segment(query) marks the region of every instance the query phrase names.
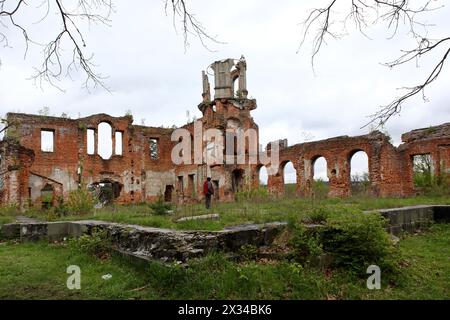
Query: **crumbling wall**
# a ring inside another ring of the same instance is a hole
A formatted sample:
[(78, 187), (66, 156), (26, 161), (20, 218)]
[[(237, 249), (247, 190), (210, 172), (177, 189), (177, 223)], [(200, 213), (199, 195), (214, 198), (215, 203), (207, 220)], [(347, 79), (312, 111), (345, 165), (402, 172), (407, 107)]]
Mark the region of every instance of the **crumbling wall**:
[[(169, 180), (173, 184), (173, 168), (170, 158), (170, 152), (172, 145), (170, 138), (171, 129), (136, 126), (132, 125), (132, 116), (114, 117), (104, 114), (99, 114), (84, 118), (76, 119), (69, 119), (54, 117), (9, 113), (7, 117), (9, 123), (13, 124), (7, 133), (10, 138), (16, 140), (24, 148), (32, 150), (34, 158), (27, 172), (28, 178), (19, 183), (26, 192), (17, 192), (12, 188), (7, 188), (10, 194), (17, 194), (21, 197), (29, 198), (32, 203), (42, 203), (42, 189), (53, 190), (55, 199), (59, 196), (67, 197), (71, 191), (94, 184), (107, 182), (118, 183), (121, 187), (122, 191), (116, 201), (120, 203), (138, 202), (155, 199), (158, 195), (154, 188), (146, 188), (150, 183), (158, 184), (158, 174), (161, 180)], [(110, 158), (104, 159), (99, 155), (98, 136), (98, 125), (103, 122), (108, 123), (112, 129), (112, 154)], [(53, 132), (53, 151), (42, 151), (41, 130)], [(152, 159), (149, 148), (149, 141), (152, 137), (157, 139), (159, 153), (157, 159)], [(87, 153), (87, 130), (94, 130), (94, 150), (92, 154)], [(115, 154), (115, 132), (122, 132), (122, 154)], [(8, 180), (18, 179), (11, 173)]]
[[(244, 149), (246, 163), (238, 163), (238, 152), (226, 138), (235, 137), (240, 130), (255, 132), (257, 149), (259, 145), (259, 130), (250, 113), (257, 107), (256, 99), (249, 99), (246, 80), (247, 64), (243, 56), (239, 60), (228, 59), (214, 62), (210, 67), (214, 70), (215, 90), (213, 100), (207, 73), (202, 71), (202, 102), (197, 106), (202, 113), (201, 118), (182, 127), (188, 131), (192, 150), (183, 150), (192, 154), (190, 163), (175, 164), (171, 159), (172, 150), (179, 141), (172, 141), (173, 129), (133, 125), (132, 116), (115, 117), (105, 114), (98, 114), (78, 119), (73, 119), (15, 113), (6, 114), (9, 126), (4, 140), (0, 142), (0, 200), (4, 203), (16, 203), (22, 206), (29, 202), (39, 204), (50, 202), (54, 204), (58, 197), (67, 198), (70, 192), (79, 188), (109, 184), (114, 186), (115, 201), (119, 203), (136, 203), (144, 201), (153, 201), (162, 196), (168, 201), (177, 201), (181, 203), (197, 202), (203, 198), (203, 183), (207, 177), (211, 177), (216, 190), (215, 201), (233, 201), (236, 193), (259, 185), (259, 171), (263, 161), (249, 164), (250, 157), (258, 153), (246, 141)], [(296, 195), (301, 196), (314, 196), (313, 183), (315, 161), (321, 156), (327, 160), (327, 175), (329, 179), (329, 197), (346, 197), (351, 195), (351, 158), (357, 151), (364, 151), (368, 157), (370, 192), (373, 196), (408, 196), (416, 193), (413, 182), (413, 156), (421, 154), (431, 154), (436, 176), (450, 172), (450, 123), (409, 132), (402, 136), (403, 144), (396, 148), (389, 141), (387, 136), (377, 131), (365, 135), (353, 137), (344, 136), (287, 146), (287, 140), (279, 140), (280, 154), (280, 165), (277, 172), (268, 178), (268, 191), (281, 196), (285, 190), (283, 172), (287, 163), (292, 162), (297, 176)], [(207, 164), (194, 162), (194, 147), (199, 145), (203, 155), (209, 143), (203, 138), (207, 129), (216, 129), (221, 133), (225, 143), (224, 148), (216, 151), (233, 162)], [(110, 142), (111, 156), (102, 156), (99, 146), (99, 126), (107, 123), (111, 131)], [(43, 149), (42, 130), (53, 139), (53, 148)], [(200, 122), (202, 131), (197, 132), (196, 127)]]
[(27, 182), (29, 178), (29, 169), (34, 160), (34, 152), (20, 145), (17, 140), (6, 137), (0, 143), (0, 204), (8, 204), (21, 206), (25, 205), (28, 199), (28, 193)]
[[(238, 98), (231, 95), (231, 97), (218, 99), (211, 101), (206, 100), (199, 105), (199, 109), (203, 112), (203, 117), (198, 120), (202, 125), (202, 132), (196, 132), (194, 122), (182, 127), (189, 131), (192, 139), (197, 139), (201, 140), (201, 149), (206, 151), (208, 142), (204, 138), (205, 131), (209, 129), (217, 129), (221, 132), (223, 139), (223, 149), (217, 149), (217, 151), (223, 154), (223, 163), (210, 165), (206, 164), (194, 164), (193, 151), (192, 152), (191, 164), (183, 164), (175, 167), (176, 177), (181, 177), (185, 183), (182, 192), (177, 188), (177, 194), (183, 203), (202, 200), (203, 198), (203, 182), (210, 176), (215, 188), (215, 199), (219, 201), (234, 201), (236, 191), (241, 191), (245, 188), (251, 188), (259, 178), (255, 175), (257, 163), (248, 165), (250, 149), (248, 140), (246, 141), (245, 150), (246, 164), (239, 164), (237, 160), (237, 155), (228, 146), (227, 135), (236, 135), (237, 130), (243, 130), (244, 132), (252, 128), (256, 134), (256, 143), (258, 146), (258, 127), (251, 116), (250, 111), (256, 109), (256, 100), (252, 100), (244, 98)], [(233, 186), (233, 176), (235, 172), (242, 172), (242, 182), (239, 187)], [(227, 156), (232, 158), (232, 164), (225, 164)], [(189, 176), (193, 177), (194, 185), (190, 184)], [(192, 150), (194, 147), (194, 141), (191, 142)]]
[(450, 173), (450, 123), (446, 123), (441, 125), (420, 129), (413, 130), (402, 135), (403, 144), (400, 145), (398, 149), (401, 155), (401, 160), (403, 164), (402, 170), (403, 184), (403, 193), (408, 195), (417, 193), (415, 192), (413, 180), (413, 157), (416, 155), (430, 154), (433, 163), (434, 173), (435, 176), (441, 176)]
[(299, 196), (310, 196), (314, 194), (312, 189), (314, 161), (323, 156), (327, 162), (327, 175), (329, 179), (329, 197), (346, 197), (351, 195), (350, 161), (353, 154), (359, 151), (364, 151), (368, 157), (370, 191), (373, 196), (389, 197), (408, 196), (415, 194), (413, 179), (413, 167), (412, 156), (422, 154), (430, 154), (433, 161), (435, 170), (434, 174), (438, 176), (444, 173), (450, 172), (450, 123), (424, 129), (414, 130), (402, 135), (403, 144), (396, 148), (389, 142), (389, 138), (380, 132), (376, 131), (366, 135), (354, 137), (343, 136), (319, 141), (298, 144), (280, 149), (280, 166), (279, 171), (268, 179), (268, 189), (275, 194), (284, 194), (284, 181), (283, 172), (285, 164), (291, 161), (297, 173), (297, 184), (296, 191)]

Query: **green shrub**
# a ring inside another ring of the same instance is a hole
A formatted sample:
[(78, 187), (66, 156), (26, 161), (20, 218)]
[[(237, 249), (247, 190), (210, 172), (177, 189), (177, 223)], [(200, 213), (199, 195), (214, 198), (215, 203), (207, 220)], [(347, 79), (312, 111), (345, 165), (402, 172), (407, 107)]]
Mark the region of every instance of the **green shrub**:
[(366, 196), (370, 196), (370, 184), (369, 173), (365, 172), (361, 174), (356, 174), (351, 176), (351, 192), (353, 196), (360, 196), (364, 197)]
[(328, 183), (327, 183), (320, 178), (313, 181), (313, 191), (315, 199), (323, 199), (327, 198), (329, 189)]
[(52, 207), (50, 208), (45, 210), (41, 210), (41, 213), (40, 218), (44, 217), (46, 221), (55, 221), (59, 220), (60, 216), (56, 209), (57, 208)]
[(64, 216), (68, 214), (68, 209), (64, 201), (64, 199), (62, 196), (58, 196), (57, 199), (57, 205), (55, 208), (55, 212), (59, 217)]
[(305, 218), (303, 218), (303, 222), (317, 224), (321, 224), (325, 222), (326, 222), (327, 218), (328, 218), (329, 214), (326, 208), (324, 207), (316, 207), (311, 209), (311, 210)]
[(89, 236), (88, 234), (83, 235), (77, 239), (69, 239), (69, 246), (74, 249), (79, 250), (98, 257), (103, 257), (110, 254), (112, 242), (107, 230), (98, 228), (94, 228)]
[(286, 183), (284, 186), (285, 191), (284, 194), (284, 198), (297, 198), (296, 190), (297, 186), (296, 183)]
[(319, 207), (306, 219), (308, 223), (314, 222), (323, 224), (312, 228), (295, 222), (290, 224), (292, 235), (290, 240), (295, 260), (301, 263), (307, 263), (317, 260), (322, 254), (326, 254), (330, 259), (332, 267), (341, 267), (358, 276), (365, 276), (367, 268), (371, 264), (379, 266), (384, 274), (394, 276), (389, 279), (394, 280), (398, 274), (399, 257), (398, 252), (392, 243), (385, 229), (386, 220), (377, 213), (364, 213), (339, 210), (328, 213)]
[(152, 210), (154, 214), (159, 215), (164, 215), (168, 214), (168, 211), (172, 209), (172, 205), (171, 204), (164, 201), (164, 197), (160, 194), (156, 202), (154, 202), (149, 205)]
[(397, 259), (395, 249), (389, 238), (389, 236), (384, 228), (386, 223), (385, 219), (377, 213), (341, 213), (328, 218), (325, 229), (321, 232), (321, 241), (324, 251), (328, 253), (332, 256), (334, 265), (345, 268), (360, 275), (365, 274), (367, 267), (372, 264), (379, 266), (383, 272), (391, 272), (396, 270)]
[(53, 194), (45, 194), (41, 196), (41, 205), (42, 209), (48, 209), (52, 207), (53, 198)]
[(75, 215), (88, 214), (92, 212), (94, 208), (96, 201), (95, 197), (86, 188), (82, 187), (74, 191), (71, 191), (68, 198), (66, 207), (65, 209), (67, 213)]
[(422, 193), (428, 196), (450, 196), (450, 174), (446, 173), (442, 173), (441, 175), (437, 176), (430, 175), (423, 173), (416, 173), (414, 176), (414, 183), (415, 187), (421, 189)]
[(292, 229), (292, 237), (290, 241), (290, 245), (294, 248), (294, 258), (299, 262), (304, 263), (308, 263), (320, 256), (323, 252), (322, 245), (320, 241), (320, 233), (319, 229), (315, 228), (307, 228), (301, 224), (297, 224)]
[(16, 204), (8, 204), (6, 205), (0, 205), (0, 216), (15, 216), (21, 213), (18, 205)]

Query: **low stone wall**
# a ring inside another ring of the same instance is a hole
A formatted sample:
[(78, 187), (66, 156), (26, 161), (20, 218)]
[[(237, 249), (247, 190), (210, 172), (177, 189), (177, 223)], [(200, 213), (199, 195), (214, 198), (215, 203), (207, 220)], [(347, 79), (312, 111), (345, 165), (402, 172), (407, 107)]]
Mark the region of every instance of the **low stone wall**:
[(391, 234), (398, 235), (402, 232), (411, 232), (428, 227), (434, 222), (441, 223), (450, 222), (450, 205), (420, 205), (416, 206), (412, 206), (397, 208), (377, 210), (377, 211), (389, 220), (386, 230)]
[(49, 240), (50, 241), (61, 240), (65, 237), (79, 237), (84, 234), (91, 234), (95, 229), (106, 230), (112, 241), (115, 249), (122, 253), (145, 259), (157, 259), (165, 261), (185, 261), (193, 257), (201, 256), (213, 251), (236, 251), (243, 245), (247, 244), (254, 245), (258, 247), (270, 245), (276, 236), (286, 227), (286, 223), (272, 223), (257, 225), (247, 225), (237, 226), (219, 231), (182, 231), (121, 224), (98, 221), (89, 220), (85, 221), (37, 223), (22, 223), (1, 225), (0, 234), (2, 238), (11, 239), (19, 239), (23, 241)]
[[(258, 247), (270, 245), (278, 234), (286, 227), (286, 223), (279, 222), (256, 225), (243, 225), (230, 227), (220, 231), (183, 231), (122, 224), (90, 220), (84, 221), (59, 222), (37, 223), (17, 223), (0, 225), (0, 239), (18, 239), (22, 241), (35, 241), (40, 240), (57, 241), (69, 236), (77, 238), (84, 234), (92, 234), (96, 228), (106, 230), (112, 241), (115, 250), (131, 257), (145, 260), (156, 259), (164, 261), (185, 261), (190, 258), (202, 256), (214, 251), (235, 252), (246, 244)], [(404, 231), (409, 232), (427, 227), (434, 222), (441, 223), (450, 222), (450, 205), (424, 205), (380, 210), (377, 211), (389, 220), (385, 231), (397, 235)]]

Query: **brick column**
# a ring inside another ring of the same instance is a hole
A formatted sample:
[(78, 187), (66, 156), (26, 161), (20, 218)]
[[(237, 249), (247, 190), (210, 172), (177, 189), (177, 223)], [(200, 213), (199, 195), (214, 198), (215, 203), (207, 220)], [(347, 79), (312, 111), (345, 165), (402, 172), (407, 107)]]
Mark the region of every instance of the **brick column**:
[(94, 154), (98, 154), (98, 129), (95, 129), (94, 132)]
[(115, 150), (116, 152), (116, 145), (115, 134), (115, 130), (113, 129), (111, 130), (112, 134), (112, 156), (116, 155)]

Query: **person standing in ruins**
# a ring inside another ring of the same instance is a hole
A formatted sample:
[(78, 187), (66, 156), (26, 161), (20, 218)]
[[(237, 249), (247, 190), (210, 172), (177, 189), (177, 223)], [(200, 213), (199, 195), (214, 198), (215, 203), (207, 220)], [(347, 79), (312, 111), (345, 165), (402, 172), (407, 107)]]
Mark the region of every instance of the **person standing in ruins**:
[(204, 183), (203, 188), (203, 192), (205, 196), (205, 203), (206, 209), (210, 209), (212, 196), (214, 194), (214, 190), (212, 182), (210, 177), (207, 177), (207, 179)]

